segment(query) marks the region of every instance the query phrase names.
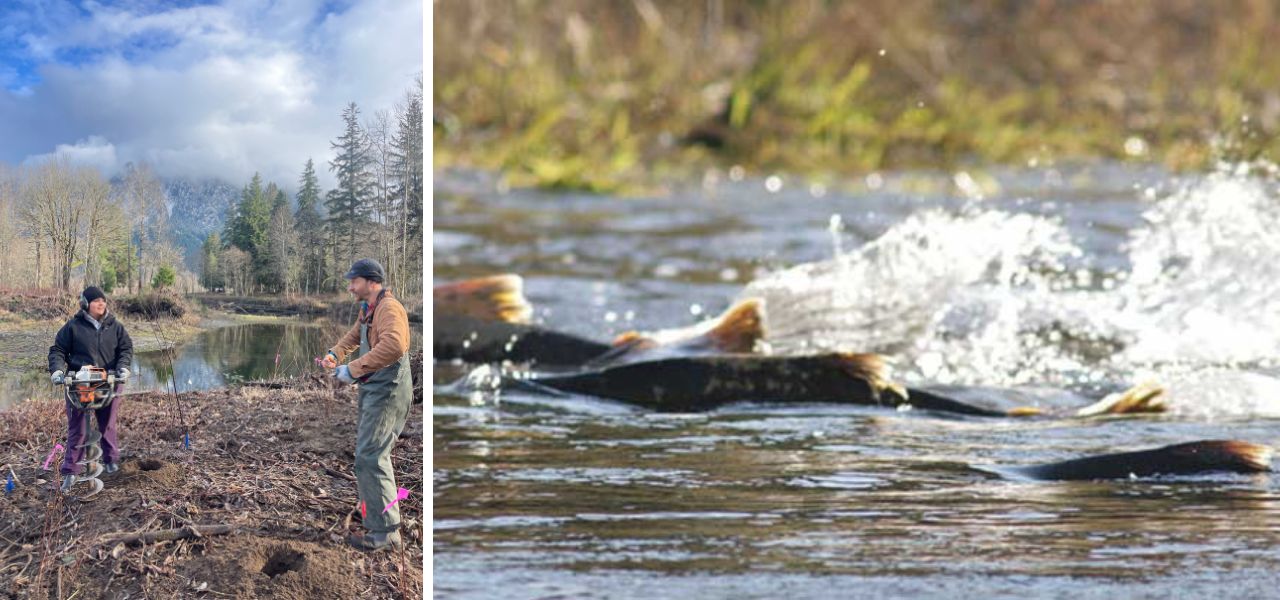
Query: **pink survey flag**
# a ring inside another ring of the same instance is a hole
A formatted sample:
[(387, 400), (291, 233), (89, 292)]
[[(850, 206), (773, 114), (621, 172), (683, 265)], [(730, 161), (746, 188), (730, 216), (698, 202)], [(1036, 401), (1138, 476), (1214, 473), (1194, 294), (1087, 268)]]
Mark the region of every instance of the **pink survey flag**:
[(394, 505), (401, 500), (405, 499), (411, 494), (408, 490), (404, 488), (398, 488), (397, 495), (396, 499), (387, 504), (383, 512), (384, 514)]

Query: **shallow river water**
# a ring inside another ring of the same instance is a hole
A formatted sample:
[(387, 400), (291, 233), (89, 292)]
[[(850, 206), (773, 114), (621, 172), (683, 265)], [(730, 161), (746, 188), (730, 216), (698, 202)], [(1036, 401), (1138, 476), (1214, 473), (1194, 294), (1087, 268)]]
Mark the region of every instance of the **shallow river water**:
[(1280, 443), (1280, 229), (1280, 193), (1267, 179), (1232, 171), (1179, 177), (1157, 170), (1096, 165), (973, 173), (878, 175), (837, 185), (718, 173), (660, 200), (503, 191), (493, 178), (477, 173), (438, 173), (434, 202), (434, 271), (437, 282), (507, 271), (521, 274), (540, 323), (602, 340), (627, 330), (687, 326), (747, 296), (765, 297), (769, 347), (778, 354), (840, 349), (881, 352), (894, 359), (894, 378), (911, 386), (943, 384), (1011, 397), (1059, 389), (1066, 405), (1150, 379), (1167, 386), (1170, 411), (1164, 415), (1097, 419), (988, 419), (856, 407), (741, 404), (702, 414), (654, 414), (586, 396), (552, 399), (453, 383), (470, 368), (437, 363), (433, 411), (434, 594), (440, 598), (1119, 597), (1280, 597), (1280, 480), (1274, 475), (1222, 475), (1077, 483), (1022, 482), (997, 476), (998, 468), (1203, 439)]

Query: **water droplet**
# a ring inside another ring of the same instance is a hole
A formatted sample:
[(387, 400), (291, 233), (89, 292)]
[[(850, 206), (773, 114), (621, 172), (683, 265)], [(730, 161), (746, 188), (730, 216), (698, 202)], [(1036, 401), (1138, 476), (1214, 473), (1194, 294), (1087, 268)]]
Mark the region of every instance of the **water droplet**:
[(883, 49), (883, 48), (878, 51), (878, 55), (883, 57), (884, 56), (887, 54), (886, 49)]
[(878, 190), (883, 186), (884, 182), (883, 176), (876, 172), (872, 172), (864, 177), (866, 186), (871, 190)]
[(657, 266), (654, 270), (654, 275), (658, 277), (669, 278), (675, 277), (680, 271), (678, 267), (672, 264), (665, 263)]
[(1147, 143), (1142, 138), (1135, 136), (1131, 136), (1124, 141), (1124, 151), (1128, 156), (1135, 157), (1146, 156), (1148, 149)]
[(771, 193), (776, 193), (781, 190), (783, 183), (782, 178), (776, 175), (771, 175), (765, 179), (765, 189)]
[(829, 219), (828, 227), (828, 231), (832, 233), (837, 233), (843, 231), (844, 229), (842, 218), (839, 214), (832, 214)]
[(703, 308), (700, 304), (691, 304), (689, 308), (691, 315), (696, 316), (700, 316), (703, 312)]
[(729, 170), (729, 178), (733, 181), (737, 182), (742, 180), (745, 176), (745, 170), (742, 166), (738, 165), (733, 165)]
[(809, 186), (809, 191), (810, 195), (816, 198), (824, 197), (827, 193), (827, 188), (824, 184), (820, 183), (814, 183)]
[(613, 311), (607, 311), (604, 316), (604, 320), (609, 323), (616, 322), (618, 317), (617, 313)]

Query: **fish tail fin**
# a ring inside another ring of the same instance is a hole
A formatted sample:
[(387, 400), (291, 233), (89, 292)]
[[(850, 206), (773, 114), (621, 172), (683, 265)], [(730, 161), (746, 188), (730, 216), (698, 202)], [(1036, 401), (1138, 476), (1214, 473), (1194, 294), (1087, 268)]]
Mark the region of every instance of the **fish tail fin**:
[(851, 377), (865, 380), (877, 394), (888, 391), (903, 401), (909, 397), (906, 388), (890, 379), (888, 373), (889, 369), (884, 357), (878, 354), (870, 353), (837, 353), (840, 368)]
[(532, 307), (523, 294), (523, 278), (514, 274), (502, 274), (439, 285), (433, 288), (433, 308), (437, 313), (463, 315), (480, 319), (522, 324), (528, 324), (532, 316)]
[(1123, 392), (1108, 395), (1097, 402), (1077, 410), (1074, 415), (1083, 417), (1110, 414), (1162, 413), (1168, 409), (1165, 400), (1165, 389), (1157, 383), (1151, 382), (1142, 382)]
[(1206, 461), (1226, 467), (1235, 466), (1239, 470), (1263, 472), (1270, 470), (1274, 451), (1270, 446), (1237, 440), (1210, 440), (1187, 443), (1172, 447), (1184, 452), (1197, 453), (1205, 457)]

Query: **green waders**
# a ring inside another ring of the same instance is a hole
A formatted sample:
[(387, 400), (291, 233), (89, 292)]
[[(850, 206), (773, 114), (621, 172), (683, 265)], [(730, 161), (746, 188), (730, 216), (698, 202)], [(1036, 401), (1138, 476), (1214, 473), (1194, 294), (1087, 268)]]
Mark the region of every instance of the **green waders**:
[[(369, 532), (386, 532), (398, 530), (400, 523), (399, 505), (391, 506), (389, 510), (383, 511), (397, 497), (397, 487), (391, 460), (391, 450), (406, 422), (413, 393), (409, 358), (406, 353), (398, 362), (370, 374), (365, 382), (360, 382), (358, 396), (359, 417), (354, 465), (360, 499), (364, 504), (363, 524)], [(359, 357), (369, 352), (368, 324), (361, 323)]]

